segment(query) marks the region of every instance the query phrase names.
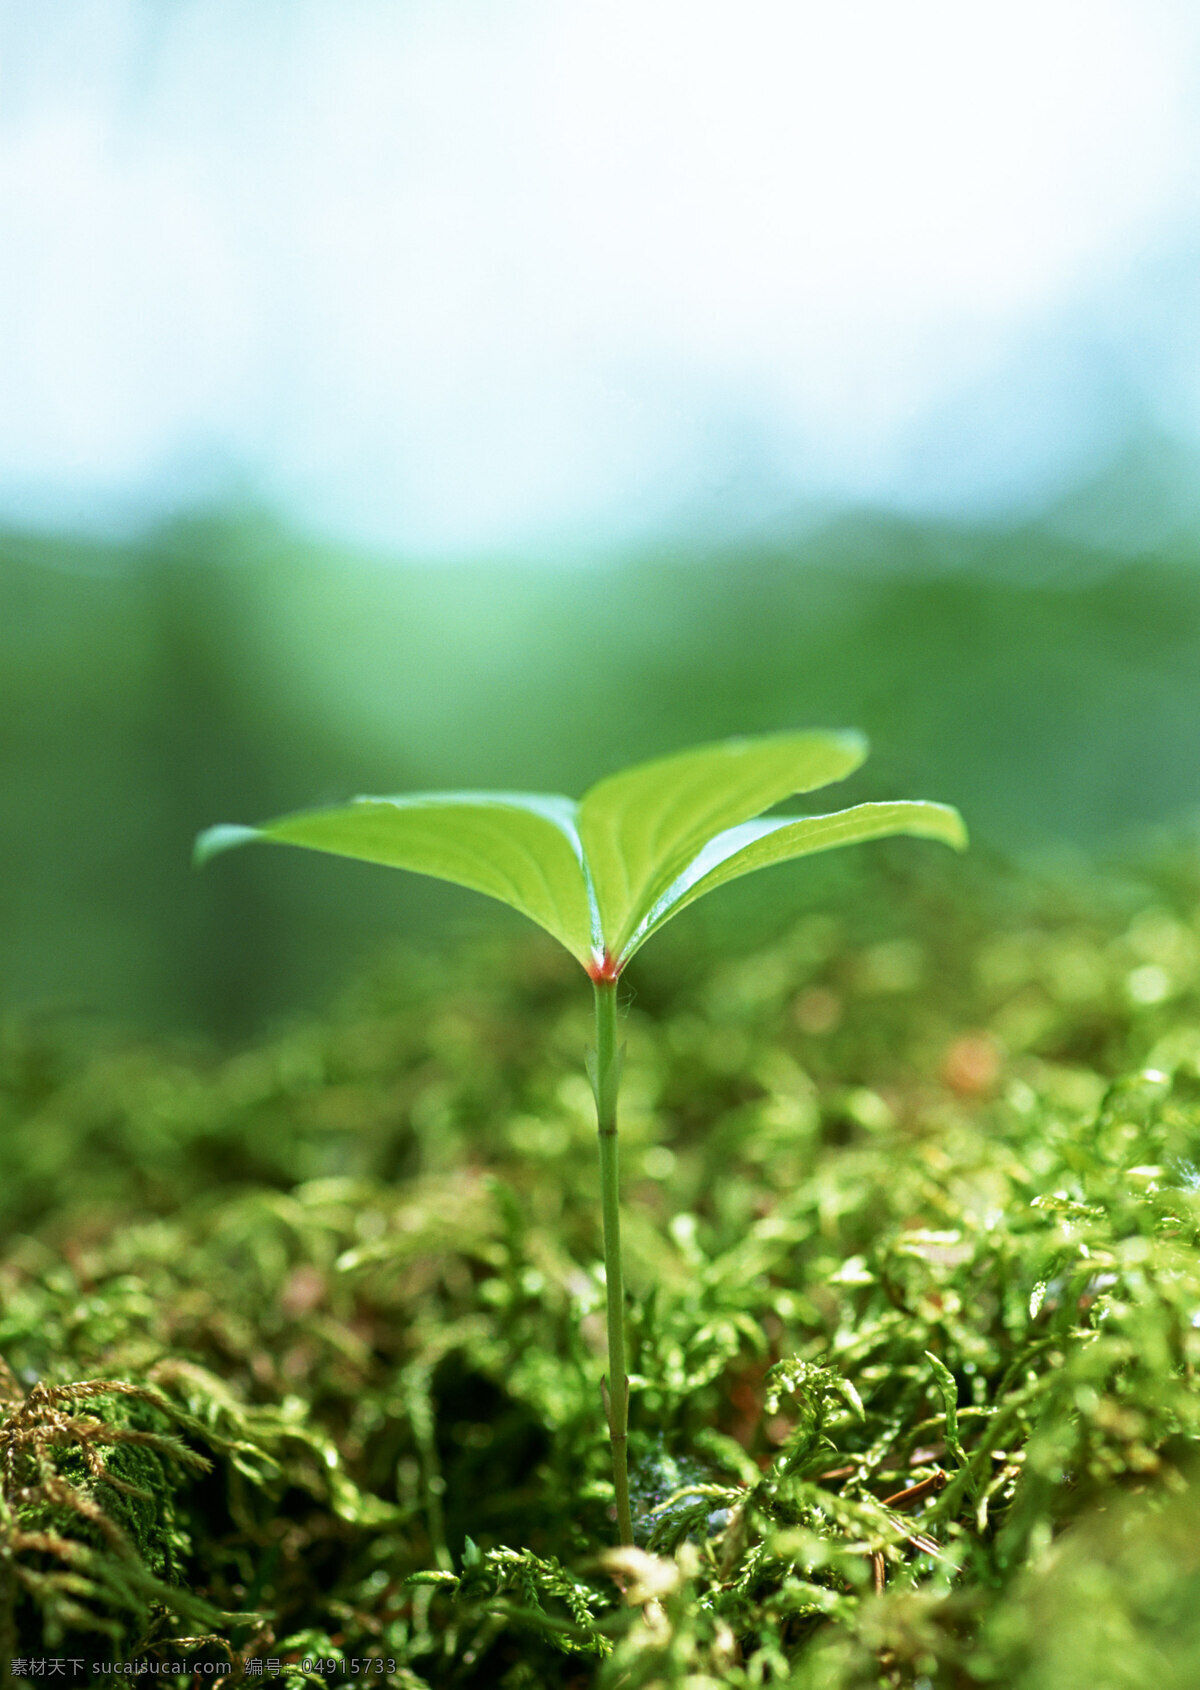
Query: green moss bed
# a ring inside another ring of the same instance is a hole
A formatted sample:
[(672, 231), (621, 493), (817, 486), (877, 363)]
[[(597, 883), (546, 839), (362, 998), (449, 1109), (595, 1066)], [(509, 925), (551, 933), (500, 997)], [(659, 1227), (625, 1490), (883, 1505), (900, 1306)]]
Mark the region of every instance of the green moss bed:
[(388, 957), (328, 1011), (230, 1053), (101, 1034), (49, 1015), (9, 1023), (0, 1046), (0, 1654), (14, 1682), (63, 1659), (60, 1683), (129, 1683), (131, 1665), (185, 1682), (337, 1682), (419, 1687), (857, 1687), (1184, 1690), (1200, 1679), (1200, 840), (1189, 833), (1102, 868), (1015, 869), (977, 855), (960, 866), (906, 844), (882, 846), (814, 912), (780, 899), (775, 937), (751, 950), (717, 951), (694, 923), (629, 971), (622, 1141), (632, 1378), (631, 1447), (638, 1549), (616, 1555), (601, 1385), (604, 1334), (592, 1104), (581, 1057), (590, 1037), (590, 993), (576, 967), (533, 936)]

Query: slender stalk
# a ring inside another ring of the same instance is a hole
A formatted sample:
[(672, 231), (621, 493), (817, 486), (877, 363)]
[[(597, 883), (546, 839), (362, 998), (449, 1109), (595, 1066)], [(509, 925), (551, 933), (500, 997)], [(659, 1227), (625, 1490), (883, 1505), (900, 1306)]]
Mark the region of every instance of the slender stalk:
[(628, 1479), (627, 1442), (629, 1384), (626, 1368), (623, 1281), (620, 1236), (617, 1104), (620, 1074), (620, 1055), (616, 1040), (616, 980), (595, 980), (594, 985), (596, 1025), (595, 1067), (593, 1077), (596, 1102), (602, 1199), (603, 1235), (607, 1304), (608, 1372), (604, 1400), (609, 1426), (620, 1543), (633, 1545)]

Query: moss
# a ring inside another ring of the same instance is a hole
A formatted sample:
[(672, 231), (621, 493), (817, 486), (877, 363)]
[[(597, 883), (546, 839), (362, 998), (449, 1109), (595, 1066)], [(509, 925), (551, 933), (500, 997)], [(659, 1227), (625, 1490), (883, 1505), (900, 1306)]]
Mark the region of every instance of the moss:
[(633, 1372), (632, 1450), (641, 1562), (608, 1564), (611, 1495), (599, 1387), (604, 1342), (592, 1121), (579, 1058), (590, 1032), (584, 983), (536, 941), (445, 960), (408, 955), (380, 964), (332, 1011), (232, 1053), (91, 1041), (10, 1027), (0, 1056), (0, 1191), (8, 1237), (0, 1269), (0, 1352), (8, 1361), (6, 1503), (18, 1653), (60, 1652), (62, 1638), (181, 1654), (168, 1638), (208, 1636), (213, 1654), (391, 1658), (393, 1684), (665, 1686), (782, 1682), (818, 1686), (1122, 1685), (1118, 1654), (1054, 1643), (1102, 1600), (1109, 1634), (1167, 1684), (1189, 1682), (1192, 1518), (1200, 1306), (1200, 852), (1180, 838), (1101, 870), (1019, 871), (982, 860), (943, 876), (886, 847), (850, 896), (745, 955), (705, 953), (701, 929), (684, 924), (631, 980), (623, 1142)]

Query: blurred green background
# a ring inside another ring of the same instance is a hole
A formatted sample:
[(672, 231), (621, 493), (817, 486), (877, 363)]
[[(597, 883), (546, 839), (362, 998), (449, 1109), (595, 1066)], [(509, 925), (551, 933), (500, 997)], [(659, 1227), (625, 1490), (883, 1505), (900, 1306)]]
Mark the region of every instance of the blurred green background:
[[(1185, 0), (1112, 0), (1081, 15), (1075, 0), (1016, 0), (1006, 8), (766, 0), (737, 12), (705, 0), (575, 7), (468, 0), (256, 0), (254, 7), (146, 0), (40, 8), (0, 3), (0, 1008), (239, 1036), (289, 1008), (323, 1002), (358, 957), (403, 935), (437, 947), (502, 916), (458, 891), (297, 853), (241, 852), (194, 876), (187, 863), (196, 830), (368, 792), (484, 785), (577, 793), (613, 767), (715, 736), (793, 726), (860, 726), (875, 752), (844, 797), (928, 796), (960, 804), (985, 850), (1085, 847), (1191, 812), (1200, 794), (1196, 747), (1200, 557), (1196, 193), (1200, 155), (1200, 14)], [(690, 916), (723, 943), (761, 931), (797, 900), (852, 894), (854, 867), (785, 869)]]
[[(4, 1005), (239, 1036), (282, 1010), (323, 1002), (358, 958), (403, 936), (440, 947), (458, 943), (464, 929), (511, 918), (463, 891), (369, 867), (286, 851), (241, 852), (194, 874), (188, 856), (195, 831), (217, 820), (251, 821), (358, 792), (487, 786), (575, 793), (620, 764), (710, 737), (796, 725), (860, 726), (870, 734), (874, 755), (852, 782), (813, 801), (814, 810), (864, 798), (923, 795), (959, 804), (979, 846), (1009, 852), (1103, 843), (1188, 814), (1200, 803), (1200, 560), (1185, 539), (1132, 556), (1065, 539), (1053, 525), (984, 529), (876, 516), (843, 517), (789, 545), (716, 551), (686, 546), (576, 567), (396, 565), (305, 542), (259, 513), (176, 521), (131, 545), (8, 536), (0, 549), (0, 887)], [(714, 936), (763, 932), (777, 909), (828, 893), (833, 859), (782, 870), (713, 901)]]

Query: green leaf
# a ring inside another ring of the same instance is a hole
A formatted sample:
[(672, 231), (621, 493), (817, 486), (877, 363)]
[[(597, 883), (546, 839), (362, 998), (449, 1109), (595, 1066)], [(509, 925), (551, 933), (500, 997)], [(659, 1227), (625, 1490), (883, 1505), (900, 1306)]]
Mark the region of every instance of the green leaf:
[(755, 819), (782, 798), (845, 777), (866, 756), (866, 740), (854, 732), (808, 732), (724, 741), (634, 767), (596, 784), (578, 805), (565, 797), (503, 793), (426, 793), (356, 800), (348, 806), (291, 815), (257, 828), (224, 824), (207, 830), (196, 842), (196, 862), (255, 839), (290, 844), (431, 875), (483, 892), (521, 911), (555, 936), (595, 978), (611, 979), (649, 935), (702, 894), (757, 868), (835, 846), (896, 833), (935, 838), (961, 849), (967, 838), (958, 813), (944, 805), (918, 802), (874, 803), (822, 817)]
[(976, 1487), (968, 1458), (961, 1441), (957, 1412), (957, 1387), (953, 1375), (943, 1361), (929, 1350), (924, 1353), (931, 1367), (942, 1400), (945, 1417), (945, 1441), (947, 1447), (966, 1474), (968, 1485), (974, 1496)]
[(790, 795), (815, 789), (849, 775), (867, 756), (866, 740), (855, 732), (802, 732), (727, 740), (639, 765), (605, 779), (590, 789), (579, 805), (579, 829), (592, 881), (605, 943), (614, 958), (628, 955), (629, 942), (647, 914), (713, 836), (751, 819)]
[(429, 875), (485, 893), (515, 908), (552, 934), (586, 967), (597, 941), (575, 823), (576, 807), (570, 799), (543, 795), (496, 793), (427, 793), (385, 798), (358, 798), (347, 806), (297, 813), (255, 828), (222, 825), (208, 830), (197, 841), (195, 857), (199, 863), (222, 851), (255, 840), (289, 844)]
[(652, 908), (627, 945), (624, 956), (631, 955), (653, 933), (696, 899), (724, 884), (760, 868), (836, 847), (897, 834), (934, 839), (961, 850), (967, 845), (967, 831), (959, 813), (950, 806), (924, 801), (871, 802), (828, 815), (799, 818), (772, 818), (746, 822), (711, 839)]

